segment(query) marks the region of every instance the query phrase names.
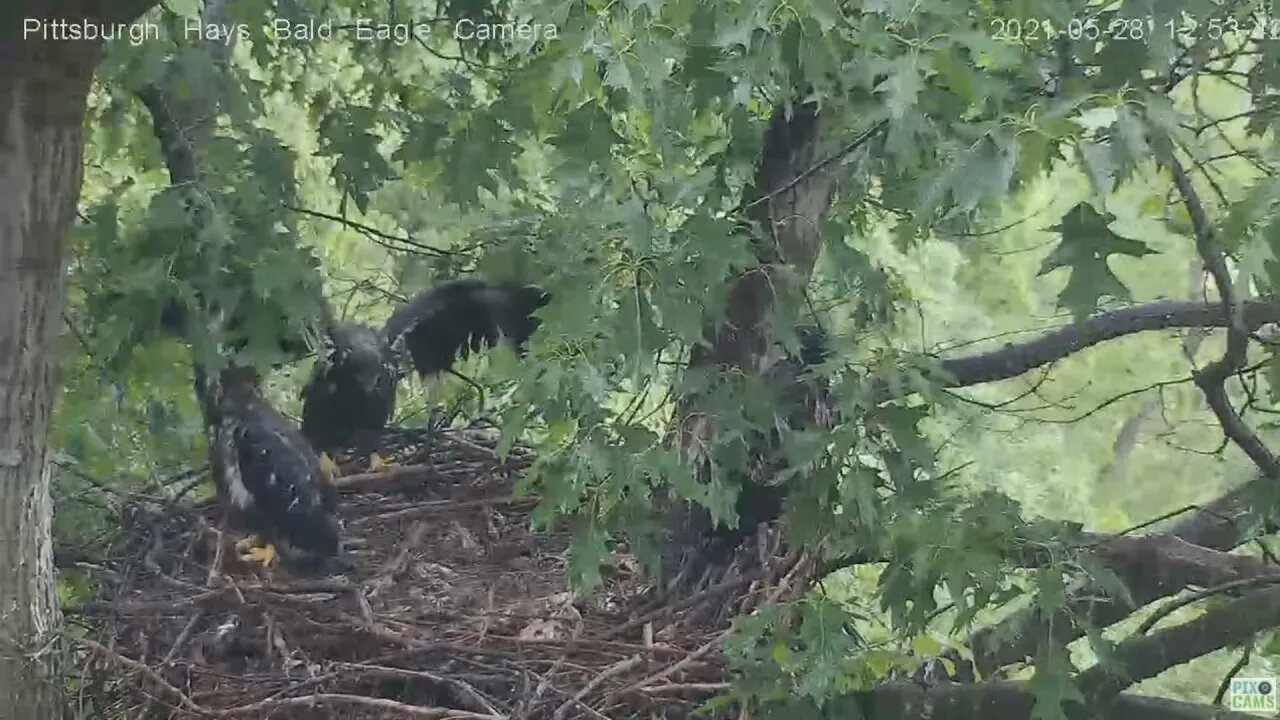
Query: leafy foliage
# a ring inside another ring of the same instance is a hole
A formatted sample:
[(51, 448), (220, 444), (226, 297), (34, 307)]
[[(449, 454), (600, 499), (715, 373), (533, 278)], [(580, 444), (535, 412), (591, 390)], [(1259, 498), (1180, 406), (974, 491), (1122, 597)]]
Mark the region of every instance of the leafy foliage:
[[(160, 42), (111, 45), (95, 86), (84, 219), (75, 239), (69, 324), (80, 337), (61, 411), (60, 446), (88, 476), (159, 479), (200, 463), (195, 416), (180, 351), (158, 330), (167, 305), (213, 300), (223, 318), (195, 318), (197, 354), (242, 343), (244, 356), (266, 369), (293, 360), (279, 339), (311, 340), (324, 296), (355, 315), (381, 317), (394, 299), (436, 278), (467, 271), (542, 281), (555, 296), (527, 363), (491, 357), (488, 379), (505, 387), (504, 433), (534, 440), (538, 459), (519, 489), (541, 495), (540, 523), (569, 515), (576, 532), (569, 574), (584, 587), (597, 582), (608, 539), (625, 534), (642, 554), (660, 540), (654, 504), (668, 493), (699, 503), (729, 524), (751, 441), (776, 426), (775, 401), (755, 379), (682, 368), (710, 323), (723, 319), (732, 280), (753, 264), (763, 229), (749, 224), (741, 202), (755, 181), (765, 127), (774, 107), (813, 97), (833, 116), (830, 133), (849, 142), (884, 120), (884, 134), (834, 160), (841, 182), (823, 224), (821, 256), (806, 298), (782, 296), (772, 320), (782, 341), (818, 305), (840, 359), (819, 370), (839, 399), (840, 420), (828, 433), (782, 433), (792, 538), (831, 558), (859, 552), (886, 559), (874, 577), (845, 578), (846, 588), (744, 619), (729, 655), (754, 700), (818, 707), (912, 667), (943, 616), (957, 635), (1001, 615), (1016, 596), (1048, 613), (1063, 606), (1066, 581), (1099, 572), (1027, 523), (1026, 516), (1082, 517), (1107, 530), (1202, 497), (1201, 481), (1242, 460), (1218, 458), (1196, 394), (1162, 389), (1166, 426), (1138, 453), (1126, 484), (1095, 481), (1131, 402), (1091, 409), (1132, 388), (1186, 373), (1166, 339), (1137, 338), (1063, 362), (1040, 391), (1061, 414), (1007, 401), (1028, 394), (1016, 380), (980, 389), (958, 402), (916, 372), (939, 344), (1022, 330), (1064, 308), (1078, 321), (1117, 301), (1187, 295), (1178, 283), (1195, 257), (1187, 212), (1167, 201), (1170, 180), (1151, 160), (1224, 157), (1208, 180), (1219, 230), (1243, 280), (1271, 293), (1279, 281), (1273, 107), (1280, 45), (1190, 29), (1209, 12), (1246, 20), (1247, 12), (1195, 0), (1154, 9), (1145, 4), (890, 2), (536, 0), (528, 3), (299, 1), (235, 3), (234, 20), (248, 26), (225, 75), (212, 71), (200, 43), (178, 31), (199, 5), (171, 2), (149, 15), (169, 31)], [(169, 187), (145, 111), (130, 93), (177, 66), (183, 94), (217, 93), (223, 113), (203, 150), (199, 187)], [(664, 441), (676, 394), (702, 392), (718, 427), (709, 477), (699, 478)], [(1062, 701), (1074, 699), (1072, 650), (1043, 639), (1032, 676), (1039, 717), (1060, 717)], [(479, 24), (499, 17), (537, 22), (557, 32), (475, 41), (454, 36), (459, 18)], [(273, 39), (273, 23), (331, 22), (333, 42)], [(1057, 561), (1029, 576), (1011, 561), (1029, 542), (1055, 548)], [(358, 26), (417, 21), (413, 40), (361, 41)], [(1248, 108), (1232, 123), (1203, 106), (1185, 78), (1197, 72), (1220, 98), (1207, 106)], [(1142, 40), (1088, 35), (1149, 17)], [(923, 402), (872, 403), (881, 387), (922, 392)], [(1209, 448), (1208, 457), (1170, 458), (1177, 447)], [(118, 389), (116, 409), (101, 406), (106, 388)], [(280, 397), (297, 388), (284, 370)], [(1056, 33), (1011, 35), (1034, 25)]]
[(1139, 258), (1151, 252), (1143, 243), (1118, 236), (1107, 227), (1114, 217), (1101, 215), (1089, 205), (1082, 203), (1071, 210), (1053, 230), (1062, 233), (1062, 242), (1045, 260), (1041, 271), (1042, 275), (1055, 269), (1066, 267), (1073, 271), (1060, 296), (1060, 304), (1071, 311), (1077, 320), (1082, 320), (1098, 310), (1102, 296), (1123, 300), (1130, 299), (1128, 290), (1109, 268), (1106, 261), (1110, 255), (1121, 254)]

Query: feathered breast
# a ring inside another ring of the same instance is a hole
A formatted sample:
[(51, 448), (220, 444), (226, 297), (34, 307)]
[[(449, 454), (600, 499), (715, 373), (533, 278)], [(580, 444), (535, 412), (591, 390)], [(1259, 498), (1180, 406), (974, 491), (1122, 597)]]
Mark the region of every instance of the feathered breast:
[(385, 426), (395, 407), (398, 370), (393, 350), (377, 332), (369, 328), (349, 326), (334, 333), (332, 349), (318, 360), (303, 393), (302, 433), (317, 449), (330, 450), (354, 444), (358, 440), (353, 435), (362, 431), (376, 432)]
[(225, 412), (221, 442), (230, 456), (227, 469), (230, 499), (244, 514), (251, 528), (276, 542), (284, 541), (294, 549), (325, 556), (337, 555), (339, 548), (335, 493), (315, 453), (297, 430), (265, 402), (250, 400)]

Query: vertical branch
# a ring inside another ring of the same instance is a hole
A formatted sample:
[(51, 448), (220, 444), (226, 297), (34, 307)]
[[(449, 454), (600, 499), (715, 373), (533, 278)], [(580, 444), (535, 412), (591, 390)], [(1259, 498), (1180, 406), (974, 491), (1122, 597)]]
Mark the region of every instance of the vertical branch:
[(1226, 389), (1226, 380), (1246, 366), (1249, 337), (1243, 321), (1243, 311), (1220, 244), (1191, 180), (1177, 159), (1171, 156), (1167, 160), (1175, 183), (1191, 218), (1196, 249), (1209, 275), (1214, 279), (1222, 303), (1230, 318), (1227, 330), (1227, 347), (1222, 357), (1194, 374), (1194, 379), (1222, 427), (1224, 434), (1247, 455), (1269, 480), (1280, 478), (1280, 461), (1243, 420), (1232, 405)]
[[(747, 193), (744, 208), (760, 230), (752, 245), (757, 263), (738, 277), (730, 287), (724, 321), (704, 328), (705, 346), (695, 347), (690, 360), (690, 367), (714, 367), (720, 371), (759, 374), (771, 363), (769, 320), (779, 296), (794, 279), (808, 280), (821, 245), (819, 229), (835, 195), (836, 179), (832, 159), (849, 152), (878, 132), (882, 123), (839, 152), (827, 136), (832, 117), (812, 103), (798, 103), (790, 107), (776, 106), (767, 129), (755, 181)], [(678, 401), (673, 442), (700, 475), (708, 468), (709, 450), (718, 431), (715, 418), (699, 409), (703, 398), (691, 395)], [(705, 511), (681, 499), (672, 499), (665, 510), (666, 535), (662, 555), (665, 575), (682, 566), (699, 544)]]
[[(172, 89), (178, 80), (179, 69), (171, 61), (161, 79), (138, 90), (136, 94), (151, 115), (153, 131), (159, 143), (169, 176), (171, 186), (184, 188), (198, 224), (210, 223), (216, 210), (212, 199), (202, 187), (199, 157), (201, 149), (206, 145), (219, 105), (218, 93), (198, 93), (180, 103)], [(222, 468), (221, 455), (216, 450), (218, 429), (222, 422), (219, 399), (221, 383), (217, 377), (222, 368), (206, 368), (192, 346), (193, 384), (204, 423), (212, 470), (215, 478), (220, 477)], [(209, 40), (204, 48), (217, 68), (225, 73), (232, 45)], [(212, 0), (206, 3), (203, 22), (222, 24), (225, 20), (226, 0)], [(190, 342), (194, 330), (194, 322), (184, 314), (179, 324)], [(215, 309), (205, 303), (200, 316), (208, 318), (215, 314)]]

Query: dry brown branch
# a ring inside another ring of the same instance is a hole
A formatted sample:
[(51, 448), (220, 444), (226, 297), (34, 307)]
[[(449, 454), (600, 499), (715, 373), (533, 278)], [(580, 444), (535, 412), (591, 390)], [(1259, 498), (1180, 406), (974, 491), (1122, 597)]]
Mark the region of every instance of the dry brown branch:
[(121, 665), (143, 675), (180, 703), (181, 707), (201, 715), (207, 715), (211, 714), (208, 710), (195, 703), (191, 698), (168, 682), (148, 666), (142, 663), (124, 656), (90, 639), (84, 638), (78, 641), (92, 651), (107, 661)]
[(309, 695), (292, 698), (284, 698), (252, 704), (217, 712), (215, 717), (231, 717), (247, 715), (259, 715), (265, 711), (299, 706), (309, 708), (327, 704), (344, 704), (374, 708), (392, 713), (393, 717), (398, 716), (433, 719), (466, 720), (497, 720), (505, 716), (469, 712), (453, 709), (422, 707), (388, 699), (337, 693), (316, 693)]
[(553, 720), (563, 720), (572, 706), (576, 703), (582, 703), (587, 696), (606, 681), (616, 676), (620, 675), (641, 664), (643, 659), (641, 655), (636, 655), (614, 664), (606, 669), (589, 682), (570, 699), (560, 706), (553, 715)]
[(643, 678), (611, 694), (610, 697), (619, 696), (638, 690), (643, 687), (670, 677), (685, 669), (690, 665), (721, 645), (729, 636), (730, 630), (726, 629), (683, 659), (659, 672)]
[[(473, 448), (456, 449), (447, 442), (432, 447), (435, 474), (414, 463), (411, 450), (394, 470), (348, 477), (341, 510), (347, 518), (347, 536), (364, 580), (296, 578), (279, 569), (264, 579), (239, 566), (224, 568), (227, 582), (211, 588), (203, 584), (217, 546), (218, 509), (209, 505), (139, 512), (137, 532), (127, 529), (121, 546), (102, 554), (120, 561), (103, 563), (100, 598), (69, 609), (94, 628), (92, 656), (103, 655), (130, 673), (99, 673), (91, 666), (82, 674), (97, 707), (119, 708), (114, 718), (274, 717), (285, 720), (313, 718), (321, 707), (342, 707), (342, 717), (551, 718), (562, 705), (561, 719), (630, 717), (661, 709), (669, 718), (685, 717), (697, 702), (723, 689), (724, 668), (717, 658), (690, 659), (690, 654), (725, 628), (687, 627), (663, 643), (624, 641), (639, 607), (669, 623), (682, 622), (703, 605), (723, 606), (728, 593), (772, 576), (775, 570), (760, 569), (678, 605), (655, 608), (643, 578), (620, 574), (606, 590), (618, 607), (610, 614), (585, 607), (560, 609), (579, 614), (580, 636), (524, 636), (525, 626), (559, 616), (528, 601), (562, 595), (564, 535), (531, 536), (527, 515), (531, 500), (512, 501), (507, 473)], [(627, 685), (679, 662), (685, 689), (635, 694), (609, 705), (607, 715), (587, 703), (608, 676), (616, 686)], [(523, 559), (498, 550), (528, 547)]]
[[(443, 523), (426, 514), (346, 527), (364, 580), (292, 578), (282, 571), (267, 580), (228, 569), (233, 584), (210, 589), (201, 584), (215, 547), (189, 510), (174, 508), (140, 517), (118, 546), (105, 551), (100, 598), (73, 609), (92, 630), (80, 676), (86, 700), (103, 720), (270, 717), (274, 720), (306, 720), (326, 714), (356, 720), (402, 717), (569, 720), (645, 717), (688, 718), (701, 703), (730, 689), (727, 663), (719, 654), (732, 616), (757, 604), (794, 599), (811, 586), (815, 564), (798, 551), (783, 552), (774, 540), (740, 552), (729, 577), (692, 597), (658, 603), (644, 579), (620, 572), (592, 597), (576, 600), (564, 593), (563, 558), (569, 537), (553, 533), (531, 537), (527, 515), (515, 505), (484, 502), (509, 491), (508, 478), (490, 466), (472, 463), (467, 478), (403, 488), (395, 501), (439, 507), (488, 507), (482, 512), (455, 512)], [(1273, 569), (1250, 559), (1146, 539), (1127, 538), (1093, 548), (1114, 564), (1130, 563), (1211, 582), (1269, 575)], [(347, 493), (342, 513), (365, 516), (389, 499), (384, 485), (376, 491)], [(566, 609), (579, 615), (572, 633), (529, 636), (525, 629)], [(507, 546), (530, 548), (520, 564), (487, 549)], [(888, 693), (886, 702), (916, 702), (915, 698)], [(102, 673), (100, 658), (126, 672)], [(542, 598), (562, 598), (543, 608), (529, 603)], [(452, 464), (447, 446), (433, 450)], [(1158, 566), (1149, 565), (1153, 552), (1164, 558)]]

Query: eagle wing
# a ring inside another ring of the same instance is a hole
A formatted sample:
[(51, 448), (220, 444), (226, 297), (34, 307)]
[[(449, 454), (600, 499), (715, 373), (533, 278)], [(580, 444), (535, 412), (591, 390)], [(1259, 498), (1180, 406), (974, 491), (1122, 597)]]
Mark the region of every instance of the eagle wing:
[(520, 349), (539, 324), (533, 313), (549, 301), (548, 294), (536, 286), (498, 285), (478, 279), (462, 279), (441, 284), (417, 294), (396, 309), (380, 331), (354, 324), (332, 325), (330, 349), (317, 360), (303, 393), (302, 433), (319, 450), (327, 452), (342, 448), (356, 448), (362, 456), (372, 453), (393, 411), (400, 372), (398, 346), (406, 350), (417, 372), (426, 377), (449, 370), (459, 358), (506, 339)]
[(392, 346), (403, 342), (415, 369), (421, 376), (430, 376), (449, 370), (458, 359), (504, 339), (520, 350), (539, 325), (534, 313), (550, 301), (550, 294), (534, 285), (495, 284), (479, 279), (463, 279), (444, 283), (418, 293), (394, 312), (384, 325), (383, 335)]

